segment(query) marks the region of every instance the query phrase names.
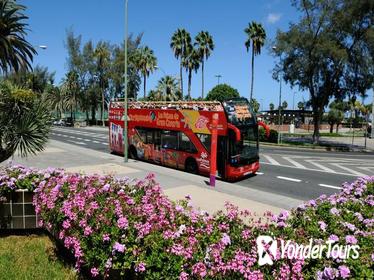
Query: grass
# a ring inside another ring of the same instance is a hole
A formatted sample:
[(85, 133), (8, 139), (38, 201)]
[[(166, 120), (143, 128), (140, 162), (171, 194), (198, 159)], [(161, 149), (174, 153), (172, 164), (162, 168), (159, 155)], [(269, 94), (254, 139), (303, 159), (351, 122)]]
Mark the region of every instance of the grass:
[(48, 236), (42, 235), (30, 235), (26, 236), (14, 236), (0, 237), (0, 279), (15, 280), (42, 279), (68, 279), (66, 280), (79, 279), (73, 268), (65, 264), (56, 257), (54, 245)]

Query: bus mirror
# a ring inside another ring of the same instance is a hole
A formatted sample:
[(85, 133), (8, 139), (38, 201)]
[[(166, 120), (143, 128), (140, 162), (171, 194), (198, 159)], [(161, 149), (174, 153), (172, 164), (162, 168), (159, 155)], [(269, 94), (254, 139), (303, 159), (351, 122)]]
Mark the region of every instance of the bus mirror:
[(263, 127), (265, 129), (266, 137), (269, 138), (270, 134), (270, 127), (263, 122), (261, 120), (260, 122), (259, 120), (258, 125)]
[(228, 128), (233, 130), (235, 133), (235, 137), (237, 142), (240, 142), (241, 138), (241, 134), (239, 129), (235, 126), (230, 123), (228, 123)]

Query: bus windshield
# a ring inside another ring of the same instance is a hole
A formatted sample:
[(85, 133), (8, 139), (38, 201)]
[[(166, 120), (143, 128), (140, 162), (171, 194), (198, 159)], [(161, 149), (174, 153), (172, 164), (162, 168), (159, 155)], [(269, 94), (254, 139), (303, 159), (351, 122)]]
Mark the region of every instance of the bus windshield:
[(248, 125), (252, 125), (256, 124), (256, 119), (254, 114), (247, 99), (243, 98), (239, 98), (237, 99), (228, 100), (224, 102), (223, 101), (223, 105), (228, 118), (229, 122), (236, 126)]
[(244, 128), (240, 129), (241, 133), (241, 137), (240, 141), (236, 141), (235, 133), (230, 130), (229, 139), (230, 164), (234, 166), (238, 166), (250, 164), (258, 160), (259, 156), (258, 143), (258, 130), (257, 126), (251, 126)]

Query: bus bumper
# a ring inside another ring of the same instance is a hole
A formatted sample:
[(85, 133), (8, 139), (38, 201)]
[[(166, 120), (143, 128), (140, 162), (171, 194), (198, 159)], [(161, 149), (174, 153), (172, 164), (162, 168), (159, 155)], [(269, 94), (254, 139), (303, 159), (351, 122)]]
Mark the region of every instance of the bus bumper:
[(227, 168), (227, 179), (230, 180), (236, 180), (249, 175), (254, 174), (257, 172), (260, 166), (258, 161), (253, 163), (252, 164), (239, 167), (235, 167), (229, 166)]

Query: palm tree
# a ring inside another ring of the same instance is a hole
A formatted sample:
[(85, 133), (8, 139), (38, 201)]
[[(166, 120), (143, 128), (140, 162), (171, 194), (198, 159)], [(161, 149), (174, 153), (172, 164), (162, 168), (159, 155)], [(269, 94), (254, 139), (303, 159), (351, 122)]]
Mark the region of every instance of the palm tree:
[(71, 118), (73, 120), (75, 120), (75, 114), (77, 110), (78, 98), (78, 92), (79, 88), (78, 81), (78, 76), (77, 72), (73, 71), (69, 71), (66, 75), (66, 76), (61, 87), (64, 103), (64, 107), (68, 110), (70, 110)]
[(105, 91), (108, 86), (108, 77), (110, 66), (110, 59), (111, 53), (109, 48), (109, 44), (105, 42), (99, 42), (95, 49), (94, 56), (96, 59), (96, 67), (97, 77), (100, 89), (101, 89), (101, 116), (102, 126), (105, 126), (104, 118), (105, 104)]
[(43, 100), (51, 110), (57, 112), (57, 116), (60, 120), (62, 116), (62, 113), (65, 109), (65, 97), (63, 93), (59, 88), (52, 85), (50, 85), (46, 90), (43, 96)]
[(21, 156), (26, 156), (43, 150), (47, 141), (51, 122), (51, 117), (49, 111), (43, 102), (41, 102), (31, 90), (17, 87), (8, 82), (2, 82), (0, 85), (0, 162), (4, 161), (10, 157), (18, 150)]
[(192, 49), (189, 54), (185, 59), (183, 65), (186, 69), (188, 73), (188, 99), (191, 100), (191, 89), (192, 71), (194, 71), (196, 73), (200, 65), (200, 57), (198, 52), (196, 49)]
[(266, 39), (266, 33), (262, 25), (253, 21), (252, 21), (247, 28), (246, 27), (244, 31), (248, 36), (248, 37), (245, 43), (246, 49), (247, 47), (247, 52), (249, 51), (252, 41), (252, 58), (251, 63), (252, 67), (251, 86), (250, 96), (250, 100), (252, 100), (253, 93), (254, 75), (254, 56), (257, 55), (261, 54), (261, 47), (265, 45), (264, 44)]
[(190, 33), (188, 32), (184, 29), (177, 29), (172, 36), (171, 41), (170, 47), (172, 48), (174, 55), (177, 59), (180, 59), (180, 91), (183, 97), (183, 76), (182, 76), (184, 60), (186, 59), (192, 48), (191, 39)]
[(6, 73), (10, 70), (17, 72), (21, 69), (32, 69), (30, 62), (34, 58), (32, 57), (37, 53), (30, 43), (25, 40), (26, 32), (28, 24), (27, 24), (22, 21), (29, 18), (23, 14), (25, 6), (16, 4), (15, 1), (7, 0), (2, 0), (0, 3), (0, 67), (3, 72)]
[(157, 63), (157, 59), (154, 54), (153, 50), (151, 49), (147, 46), (146, 46), (139, 49), (136, 55), (135, 62), (136, 66), (143, 76), (144, 94), (144, 100), (146, 97), (146, 80), (150, 73), (151, 73), (156, 69)]
[(174, 77), (170, 76), (167, 75), (159, 80), (158, 83), (157, 90), (160, 94), (162, 100), (169, 101), (177, 101), (181, 99), (182, 97), (181, 93), (179, 90), (176, 79)]
[(195, 46), (197, 46), (199, 55), (201, 60), (202, 72), (202, 96), (200, 97), (204, 98), (204, 61), (207, 60), (211, 53), (214, 49), (214, 45), (212, 36), (206, 31), (202, 31), (198, 33), (198, 34), (195, 38)]

